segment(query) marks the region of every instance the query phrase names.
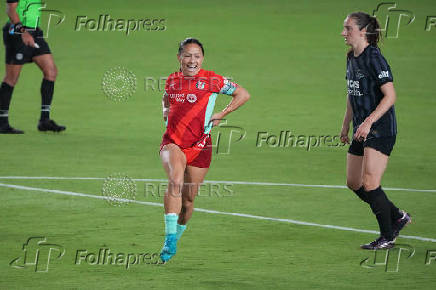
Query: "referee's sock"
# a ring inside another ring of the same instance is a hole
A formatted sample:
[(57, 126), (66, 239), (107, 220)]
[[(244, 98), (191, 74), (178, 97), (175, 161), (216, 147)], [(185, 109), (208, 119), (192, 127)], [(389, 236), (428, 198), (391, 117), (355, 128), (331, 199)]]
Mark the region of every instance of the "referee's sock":
[(41, 95), (42, 99), (41, 112), (40, 120), (45, 120), (50, 119), (50, 107), (52, 102), (54, 90), (54, 81), (50, 81), (46, 79), (43, 79), (41, 86)]
[(358, 197), (363, 201), (367, 203), (369, 203), (369, 200), (366, 192), (365, 191), (363, 186), (362, 186), (357, 190), (353, 190)]
[(8, 124), (8, 113), (12, 95), (14, 87), (4, 82), (1, 83), (0, 92), (0, 125)]
[(379, 225), (380, 231), (381, 236), (382, 236), (389, 240), (393, 239), (392, 221), (391, 212), (391, 204), (387, 198), (385, 193), (380, 186), (374, 190), (368, 191), (366, 192), (368, 196), (369, 203), (372, 210), (375, 215)]

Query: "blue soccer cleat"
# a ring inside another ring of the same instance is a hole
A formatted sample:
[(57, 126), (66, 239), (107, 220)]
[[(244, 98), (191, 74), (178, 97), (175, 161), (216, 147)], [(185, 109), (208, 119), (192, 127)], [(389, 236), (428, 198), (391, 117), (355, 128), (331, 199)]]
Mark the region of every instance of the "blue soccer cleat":
[(165, 236), (165, 240), (164, 245), (161, 251), (160, 256), (161, 260), (165, 263), (171, 259), (176, 253), (177, 249), (177, 243), (176, 234), (169, 234)]

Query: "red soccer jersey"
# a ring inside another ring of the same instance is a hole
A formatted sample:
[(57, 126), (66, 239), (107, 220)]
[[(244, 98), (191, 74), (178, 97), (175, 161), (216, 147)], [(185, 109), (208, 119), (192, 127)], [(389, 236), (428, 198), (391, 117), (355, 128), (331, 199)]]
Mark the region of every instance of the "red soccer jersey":
[(165, 93), (168, 97), (170, 104), (170, 109), (167, 122), (167, 128), (163, 136), (162, 145), (170, 143), (174, 143), (183, 149), (193, 147), (205, 134), (209, 134), (212, 128), (211, 116), (212, 116), (216, 98), (219, 93), (231, 95), (236, 90), (237, 85), (229, 81), (225, 78), (211, 71), (206, 71), (201, 69), (198, 74), (192, 77), (183, 76), (182, 72), (176, 72), (171, 74), (166, 81), (165, 89)]

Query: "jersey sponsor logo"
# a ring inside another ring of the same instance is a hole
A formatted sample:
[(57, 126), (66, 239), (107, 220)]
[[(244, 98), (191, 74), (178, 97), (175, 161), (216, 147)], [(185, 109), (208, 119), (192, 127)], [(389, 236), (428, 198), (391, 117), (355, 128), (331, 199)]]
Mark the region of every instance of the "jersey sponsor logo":
[(360, 85), (359, 81), (351, 80), (347, 80), (347, 82), (348, 94), (354, 96), (363, 96), (363, 94), (360, 90)]
[(389, 78), (389, 72), (387, 71), (381, 71), (381, 72), (378, 76), (379, 79), (385, 78)]
[(193, 103), (197, 101), (197, 96), (194, 94), (188, 94), (186, 98), (188, 102)]
[(185, 94), (169, 94), (169, 96), (171, 99), (175, 99), (178, 102), (184, 103), (185, 99)]
[(355, 88), (359, 89), (359, 81), (349, 80), (347, 80), (347, 84), (348, 88)]

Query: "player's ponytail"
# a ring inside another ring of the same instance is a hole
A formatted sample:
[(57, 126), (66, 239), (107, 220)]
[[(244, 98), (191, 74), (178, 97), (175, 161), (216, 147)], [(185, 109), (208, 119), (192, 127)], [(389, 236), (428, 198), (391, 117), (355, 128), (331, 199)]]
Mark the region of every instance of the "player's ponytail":
[(378, 47), (378, 42), (380, 41), (381, 37), (381, 31), (380, 26), (376, 18), (377, 17), (371, 17), (370, 15), (370, 19), (369, 22), (366, 27), (367, 30), (366, 35), (368, 41), (370, 45), (372, 45)]

